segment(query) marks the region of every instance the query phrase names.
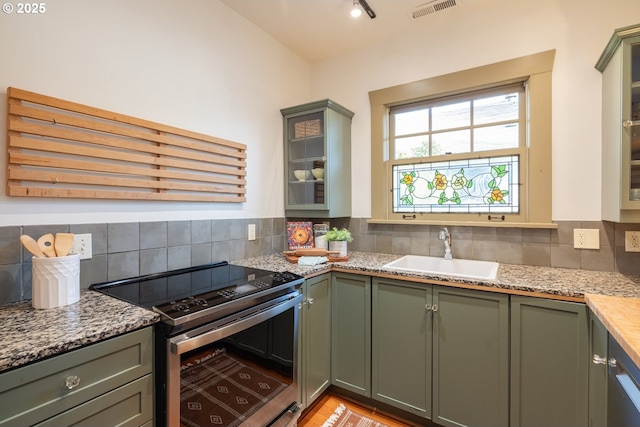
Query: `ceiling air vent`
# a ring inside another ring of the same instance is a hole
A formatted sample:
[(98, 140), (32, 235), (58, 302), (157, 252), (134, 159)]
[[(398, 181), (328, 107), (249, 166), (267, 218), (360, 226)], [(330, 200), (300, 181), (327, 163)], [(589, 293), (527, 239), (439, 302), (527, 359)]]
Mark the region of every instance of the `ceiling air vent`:
[(435, 0), (415, 7), (409, 11), (409, 17), (414, 20), (451, 8), (455, 6), (461, 5), (461, 0)]

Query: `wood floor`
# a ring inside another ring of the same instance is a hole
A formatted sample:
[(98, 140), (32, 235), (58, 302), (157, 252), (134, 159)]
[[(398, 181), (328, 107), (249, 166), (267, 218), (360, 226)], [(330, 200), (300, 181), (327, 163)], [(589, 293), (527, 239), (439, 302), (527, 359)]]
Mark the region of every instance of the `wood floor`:
[(298, 427), (317, 427), (322, 426), (325, 421), (332, 415), (341, 402), (350, 409), (381, 423), (385, 424), (390, 427), (406, 427), (411, 425), (402, 423), (396, 420), (377, 413), (368, 408), (359, 405), (353, 402), (330, 393), (326, 393), (315, 406), (298, 421)]

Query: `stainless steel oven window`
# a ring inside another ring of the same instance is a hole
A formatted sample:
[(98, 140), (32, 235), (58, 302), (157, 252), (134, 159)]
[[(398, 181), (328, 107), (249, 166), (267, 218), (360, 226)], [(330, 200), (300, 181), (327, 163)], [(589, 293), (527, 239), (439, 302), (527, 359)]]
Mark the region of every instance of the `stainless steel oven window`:
[(265, 350), (259, 342), (270, 329), (275, 335), (269, 338), (269, 363), (280, 367), (280, 373), (289, 379), (287, 386), (255, 413), (250, 423), (246, 421), (238, 425), (266, 425), (273, 421), (281, 412), (286, 417), (292, 417), (295, 410), (290, 410), (297, 397), (296, 365), (299, 305), (302, 301), (302, 295), (298, 292), (294, 292), (220, 320), (194, 329), (173, 337), (165, 339), (167, 363), (166, 380), (166, 413), (168, 426), (177, 426), (181, 424), (180, 410), (181, 368), (183, 361), (200, 351), (215, 348), (223, 348), (231, 350), (235, 355), (254, 356), (253, 367), (261, 367), (260, 354)]

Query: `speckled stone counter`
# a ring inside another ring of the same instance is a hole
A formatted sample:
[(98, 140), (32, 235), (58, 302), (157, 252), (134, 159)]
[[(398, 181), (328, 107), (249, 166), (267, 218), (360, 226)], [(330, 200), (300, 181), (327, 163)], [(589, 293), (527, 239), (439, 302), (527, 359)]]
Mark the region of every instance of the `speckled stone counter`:
[[(80, 301), (71, 305), (54, 309), (40, 310), (32, 309), (30, 300), (0, 307), (0, 317), (3, 327), (0, 331), (0, 372), (81, 347), (153, 324), (159, 320), (159, 315), (150, 311), (93, 291), (81, 291)], [(305, 276), (311, 276), (333, 270), (431, 283), (510, 293), (516, 293), (577, 301), (584, 301), (586, 294), (617, 296), (622, 302), (630, 298), (640, 298), (640, 278), (617, 273), (501, 264), (496, 281), (482, 281), (442, 276), (399, 272), (383, 268), (383, 265), (401, 257), (397, 255), (360, 252), (350, 252), (350, 261), (307, 267), (289, 263), (282, 254), (277, 254), (243, 260), (235, 264), (276, 271), (289, 271)]]
[(597, 294), (640, 298), (640, 278), (613, 272), (602, 272), (561, 268), (553, 268), (505, 264), (501, 264), (496, 279), (492, 281), (479, 280), (396, 271), (383, 268), (385, 264), (401, 257), (400, 255), (383, 254), (364, 252), (349, 252), (349, 262), (328, 263), (316, 266), (301, 266), (288, 262), (283, 255), (277, 254), (243, 260), (237, 264), (270, 270), (282, 271), (287, 270), (305, 276), (314, 275), (331, 269), (386, 277), (393, 276), (401, 279), (437, 283), (454, 286), (468, 287), (508, 293), (523, 293), (573, 301), (584, 301), (585, 294)]
[(0, 321), (2, 325), (0, 329), (0, 372), (91, 344), (153, 324), (159, 320), (159, 315), (150, 311), (93, 291), (81, 291), (80, 300), (76, 303), (62, 307), (36, 310), (32, 308), (31, 301), (27, 301), (0, 306)]

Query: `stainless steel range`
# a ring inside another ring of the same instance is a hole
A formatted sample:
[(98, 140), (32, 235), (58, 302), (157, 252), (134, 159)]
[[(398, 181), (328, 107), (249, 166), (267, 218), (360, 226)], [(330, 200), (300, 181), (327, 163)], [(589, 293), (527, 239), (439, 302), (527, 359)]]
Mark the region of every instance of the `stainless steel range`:
[(156, 325), (155, 341), (156, 379), (156, 425), (177, 426), (295, 426), (297, 421), (297, 345), (299, 306), (302, 301), (300, 287), (305, 279), (290, 272), (273, 272), (220, 262), (211, 264), (93, 285), (92, 289), (135, 304), (152, 309), (162, 315), (162, 322)]

